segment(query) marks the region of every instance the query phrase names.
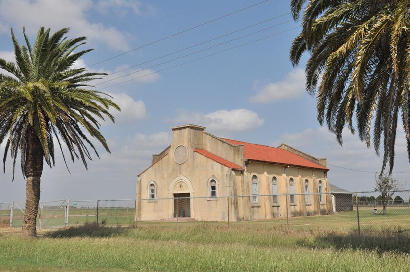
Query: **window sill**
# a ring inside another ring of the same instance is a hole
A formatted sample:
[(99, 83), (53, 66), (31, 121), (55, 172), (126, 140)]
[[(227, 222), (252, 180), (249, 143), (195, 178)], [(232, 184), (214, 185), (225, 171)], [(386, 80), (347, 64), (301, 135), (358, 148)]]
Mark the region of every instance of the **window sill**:
[(310, 203), (305, 203), (305, 206), (312, 206), (312, 204)]
[(219, 199), (216, 197), (209, 197), (208, 196), (207, 201), (216, 201)]
[(280, 207), (280, 205), (278, 204), (273, 204), (272, 207)]
[(158, 202), (158, 199), (150, 199), (149, 198), (148, 203), (154, 203)]
[(297, 204), (293, 203), (291, 203), (290, 206), (297, 206)]
[(253, 205), (252, 203), (251, 208), (257, 208), (261, 207), (261, 205), (256, 203), (254, 204)]

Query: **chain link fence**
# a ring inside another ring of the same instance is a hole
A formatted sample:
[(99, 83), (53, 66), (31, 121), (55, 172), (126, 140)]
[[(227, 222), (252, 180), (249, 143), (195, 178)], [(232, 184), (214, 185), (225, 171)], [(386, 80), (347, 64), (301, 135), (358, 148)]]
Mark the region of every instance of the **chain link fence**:
[(3, 203), (0, 202), (0, 227), (6, 227), (10, 225), (11, 223), (10, 217), (11, 219), (12, 217), (11, 213), (12, 209), (12, 203), (7, 202)]
[(98, 201), (78, 200), (72, 201), (67, 201), (67, 205), (68, 209), (66, 222), (67, 222), (66, 226), (72, 226), (96, 223), (98, 222), (97, 217)]
[(328, 230), (341, 232), (352, 231), (375, 231), (388, 229), (399, 232), (410, 232), (410, 190), (395, 191), (391, 200), (385, 200), (385, 212), (383, 212), (383, 202), (378, 193), (373, 191), (363, 192), (341, 192), (303, 193), (264, 195), (259, 194), (232, 196), (191, 196), (187, 194), (176, 194), (172, 197), (164, 198), (144, 198), (137, 201), (137, 221), (167, 221), (174, 222), (205, 221), (221, 221), (229, 224), (237, 221), (268, 222), (275, 225), (279, 228), (285, 227), (305, 231), (318, 230)]
[[(391, 199), (381, 199), (378, 193), (373, 191), (349, 193), (303, 193), (263, 195), (258, 194), (234, 196), (192, 196), (188, 194), (178, 194), (168, 198), (154, 198), (136, 200), (132, 199), (118, 200), (99, 200), (95, 201), (79, 200), (65, 200), (41, 202), (39, 206), (38, 227), (44, 229), (57, 228), (95, 223), (108, 226), (129, 226), (145, 222), (174, 222), (178, 223), (194, 221), (221, 221), (229, 224), (238, 221), (268, 221), (279, 228), (284, 227), (303, 230), (322, 229), (338, 231), (376, 231), (384, 229), (390, 229), (400, 232), (410, 232), (410, 190), (395, 191)], [(0, 203), (0, 227), (21, 227), (24, 213), (23, 204), (19, 202)]]
[[(55, 201), (39, 202), (39, 211), (37, 219), (37, 225), (39, 229), (47, 229), (68, 227), (95, 223), (112, 226), (124, 226), (133, 225), (135, 221), (135, 200), (98, 200), (94, 201), (88, 200), (59, 200)], [(14, 227), (19, 228), (23, 226), (24, 210), (24, 203), (16, 202), (0, 202), (0, 227)]]
[(134, 200), (100, 200), (96, 203), (98, 204), (97, 215), (97, 222), (104, 225), (110, 225), (125, 226), (134, 224), (135, 219), (136, 207), (135, 209), (136, 201)]
[(24, 203), (20, 202), (16, 202), (12, 201), (14, 202), (0, 202), (0, 227), (21, 227), (23, 223), (24, 211)]
[(367, 231), (377, 231), (385, 229), (390, 229), (399, 232), (410, 232), (410, 190), (404, 190), (400, 191), (395, 191), (392, 197), (386, 199), (382, 199), (381, 196), (374, 192), (359, 192), (354, 194), (354, 202), (356, 213), (358, 231), (364, 230)]

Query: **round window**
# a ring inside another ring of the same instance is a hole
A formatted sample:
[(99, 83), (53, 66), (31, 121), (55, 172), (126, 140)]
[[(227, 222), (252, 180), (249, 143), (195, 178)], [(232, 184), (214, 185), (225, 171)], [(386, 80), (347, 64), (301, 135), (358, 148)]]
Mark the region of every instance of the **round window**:
[(182, 145), (181, 145), (177, 147), (174, 152), (174, 158), (175, 162), (179, 164), (183, 164), (187, 160), (187, 156), (188, 156), (186, 147)]

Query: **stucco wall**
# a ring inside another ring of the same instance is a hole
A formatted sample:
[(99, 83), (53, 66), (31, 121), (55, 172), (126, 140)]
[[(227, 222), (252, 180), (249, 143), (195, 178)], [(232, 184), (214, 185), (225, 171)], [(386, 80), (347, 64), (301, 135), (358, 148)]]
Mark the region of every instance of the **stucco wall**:
[[(277, 217), (286, 217), (287, 210), (290, 216), (302, 216), (319, 214), (319, 208), (322, 214), (327, 214), (331, 209), (331, 197), (326, 194), (322, 195), (323, 199), (322, 203), (319, 203), (319, 195), (309, 195), (309, 203), (305, 204), (305, 180), (308, 180), (309, 194), (318, 193), (318, 183), (322, 180), (323, 188), (323, 193), (328, 192), (329, 186), (325, 173), (321, 170), (299, 168), (290, 166), (291, 167), (260, 162), (255, 162), (251, 161), (246, 166), (244, 177), (245, 182), (241, 184), (241, 190), (243, 195), (252, 195), (252, 177), (256, 175), (258, 183), (258, 202), (254, 203), (251, 197), (240, 197), (238, 201), (240, 203), (239, 208), (240, 219), (249, 220), (267, 219)], [(294, 204), (290, 203), (289, 196), (282, 195), (289, 193), (289, 181), (293, 177), (294, 185)], [(273, 177), (276, 177), (278, 199), (277, 203), (273, 203), (272, 190), (272, 183)], [(290, 208), (286, 209), (287, 202)]]
[(244, 147), (241, 145), (233, 145), (218, 138), (204, 131), (203, 136), (203, 149), (204, 149), (214, 154), (234, 163), (244, 168)]
[[(228, 204), (230, 211), (230, 220), (236, 220), (234, 210), (235, 201), (232, 200), (229, 204), (226, 196), (233, 194), (233, 184), (237, 184), (238, 175), (229, 168), (209, 159), (198, 153), (194, 152), (194, 148), (200, 148), (203, 143), (200, 130), (188, 129), (178, 129), (173, 132), (173, 140), (168, 154), (148, 169), (139, 177), (137, 189), (137, 220), (151, 220), (170, 219), (174, 217), (173, 211), (174, 207), (173, 193), (190, 193), (192, 198), (190, 203), (191, 209), (191, 218), (198, 220), (202, 220), (219, 221), (228, 219)], [(181, 164), (175, 163), (174, 151), (177, 147), (182, 145), (187, 148), (187, 160)], [(217, 181), (217, 198), (210, 197), (209, 182), (211, 178)], [(155, 182), (157, 190), (156, 199), (149, 200), (149, 185)]]

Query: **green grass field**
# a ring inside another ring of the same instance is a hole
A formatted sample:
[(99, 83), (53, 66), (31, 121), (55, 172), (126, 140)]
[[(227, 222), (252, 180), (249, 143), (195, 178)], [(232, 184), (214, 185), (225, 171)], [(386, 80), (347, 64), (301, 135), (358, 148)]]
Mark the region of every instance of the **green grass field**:
[[(99, 208), (99, 223), (103, 223), (109, 225), (131, 225), (134, 223), (135, 209), (131, 208)], [(47, 208), (40, 211), (39, 219), (37, 221), (38, 226), (42, 228), (59, 228), (65, 226), (65, 213), (64, 208)], [(96, 209), (84, 209), (70, 208), (69, 225), (78, 225), (96, 223), (97, 218), (96, 213)], [(13, 227), (21, 227), (23, 222), (23, 211), (15, 208), (14, 213)], [(10, 211), (6, 210), (0, 210), (0, 226), (9, 225), (10, 217)]]
[(289, 227), (284, 219), (252, 222), (223, 223), (205, 222), (138, 222), (135, 228), (123, 228), (88, 225), (52, 231), (42, 231), (37, 239), (27, 240), (14, 230), (0, 231), (0, 271), (405, 271), (409, 271), (410, 263), (410, 213), (408, 209), (390, 209), (387, 215), (373, 215), (370, 209), (361, 209), (362, 235), (357, 237), (355, 212), (339, 213), (335, 215), (291, 218)]
[[(372, 207), (359, 207), (360, 221), (362, 227), (382, 227), (401, 226), (410, 228), (410, 207), (389, 207), (386, 215), (376, 214), (372, 213)], [(334, 230), (341, 231), (352, 228), (357, 226), (356, 210), (349, 212), (344, 212), (329, 216), (322, 216), (320, 220), (312, 220), (308, 217), (291, 217), (289, 221), (291, 225), (298, 226), (304, 226), (308, 229), (312, 227), (317, 228), (330, 226)], [(112, 226), (122, 225), (130, 225), (134, 223), (135, 209), (131, 208), (99, 208), (99, 223)], [(59, 228), (65, 225), (64, 208), (49, 208), (42, 209), (37, 224), (43, 228)], [(69, 226), (73, 226), (85, 224), (96, 223), (97, 218), (96, 213), (96, 209), (75, 208), (71, 208), (69, 214)], [(16, 227), (21, 227), (23, 219), (23, 212), (15, 208), (13, 224)], [(5, 210), (0, 210), (0, 226), (9, 225), (9, 211)], [(281, 225), (286, 224), (285, 219), (271, 220), (271, 223)], [(379, 206), (379, 211), (382, 209)]]

